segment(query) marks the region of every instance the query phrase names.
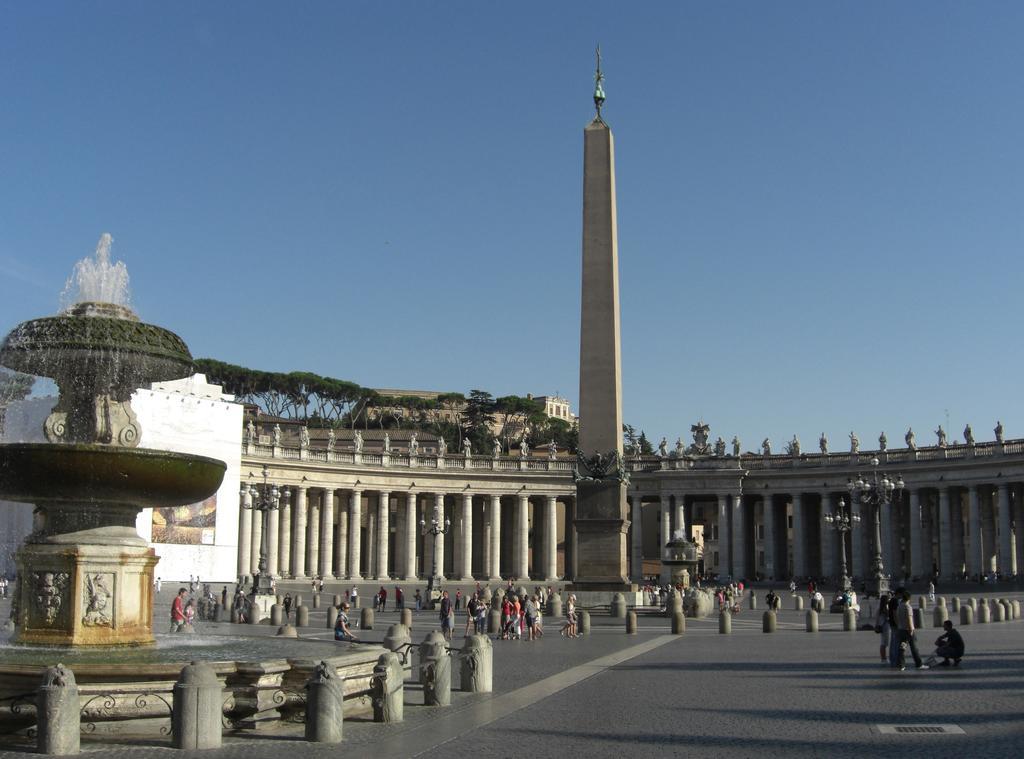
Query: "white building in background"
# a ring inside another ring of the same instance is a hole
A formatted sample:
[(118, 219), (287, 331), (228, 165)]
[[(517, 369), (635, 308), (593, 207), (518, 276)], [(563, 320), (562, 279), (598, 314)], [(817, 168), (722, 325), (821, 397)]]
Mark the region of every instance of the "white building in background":
[[(141, 428), (140, 447), (201, 455), (225, 461), (227, 468), (221, 488), (202, 504), (188, 504), (168, 509), (143, 509), (138, 516), (137, 528), (141, 536), (148, 540), (160, 559), (154, 573), (165, 581), (183, 580), (192, 575), (215, 582), (227, 582), (236, 580), (237, 535), (243, 407), (200, 374), (184, 379), (154, 384), (133, 394), (132, 404)], [(37, 398), (13, 405), (7, 412), (4, 438), (6, 442), (45, 442), (42, 431), (43, 422), (55, 402), (55, 398)], [(0, 572), (14, 573), (14, 552), (31, 530), (33, 505), (0, 502)]]

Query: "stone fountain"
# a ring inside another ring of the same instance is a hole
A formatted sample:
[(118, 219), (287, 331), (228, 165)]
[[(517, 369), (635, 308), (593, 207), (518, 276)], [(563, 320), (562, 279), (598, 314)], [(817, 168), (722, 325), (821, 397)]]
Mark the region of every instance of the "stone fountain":
[(43, 428), (47, 443), (0, 444), (0, 498), (35, 504), (34, 530), (16, 556), (19, 574), (15, 643), (57, 646), (135, 646), (152, 644), (153, 569), (158, 558), (134, 527), (141, 508), (185, 505), (203, 500), (218, 489), (226, 468), (224, 462), (205, 457), (139, 448), (140, 428), (130, 402), (133, 391), (147, 383), (184, 377), (192, 373), (192, 358), (183, 340), (168, 330), (141, 322), (127, 304), (127, 275), (122, 264), (111, 265), (109, 258), (110, 236), (103, 235), (94, 260), (80, 262), (70, 283), (70, 305), (60, 315), (23, 322), (11, 331), (0, 346), (0, 364), (16, 371), (53, 378), (60, 395)]

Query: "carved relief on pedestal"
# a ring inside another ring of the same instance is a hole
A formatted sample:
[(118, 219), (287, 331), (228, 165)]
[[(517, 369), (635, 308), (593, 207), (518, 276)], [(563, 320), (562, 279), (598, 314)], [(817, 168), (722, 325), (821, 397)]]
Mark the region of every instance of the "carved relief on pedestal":
[(65, 572), (55, 572), (40, 571), (31, 573), (32, 581), (31, 612), (33, 625), (52, 627), (59, 625), (69, 605), (70, 600), (68, 594), (70, 574)]
[(82, 624), (86, 626), (111, 626), (113, 614), (113, 595), (114, 573), (86, 573), (83, 591), (82, 605), (83, 611)]

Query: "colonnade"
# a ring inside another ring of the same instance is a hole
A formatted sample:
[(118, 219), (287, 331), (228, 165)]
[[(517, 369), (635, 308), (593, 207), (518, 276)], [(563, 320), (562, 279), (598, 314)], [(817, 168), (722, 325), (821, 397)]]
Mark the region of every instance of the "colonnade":
[[(388, 581), (392, 579), (415, 580), (429, 578), (436, 567), (438, 578), (465, 581), (477, 579), (494, 581), (509, 577), (553, 581), (572, 573), (572, 522), (565, 511), (572, 510), (573, 496), (520, 492), (512, 494), (404, 490), (400, 492), (352, 487), (345, 489), (299, 485), (282, 488), (279, 508), (270, 510), (267, 517), (267, 571), (279, 577)], [(253, 494), (249, 488), (241, 488), (237, 570), (240, 577), (258, 570), (263, 524), (261, 512), (253, 509)], [(446, 519), (451, 523), (444, 534), (431, 535), (432, 522), (443, 528)], [(569, 525), (570, 540), (565, 540), (565, 525)]]

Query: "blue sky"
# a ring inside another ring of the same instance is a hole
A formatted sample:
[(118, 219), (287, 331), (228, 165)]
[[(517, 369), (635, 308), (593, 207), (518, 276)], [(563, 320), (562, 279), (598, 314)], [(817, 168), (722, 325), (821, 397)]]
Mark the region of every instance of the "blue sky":
[(142, 318), (181, 333), (195, 354), (270, 370), (309, 370), (372, 386), (577, 396), (582, 130), (591, 117), (593, 47), (601, 41), (606, 71), (606, 117), (616, 136), (625, 419), (654, 438), (685, 436), (700, 416), (727, 440), (737, 433), (748, 450), (770, 435), (777, 450), (795, 433), (809, 449), (824, 430), (838, 449), (852, 428), (866, 447), (884, 429), (894, 444), (911, 424), (924, 444), (948, 413), (953, 439), (969, 420), (982, 441), (1000, 417), (1009, 436), (1024, 437), (1019, 335), (1024, 195), (1024, 5), (1012, 3), (628, 3), (200, 3), (4, 3), (0, 16), (0, 328), (53, 312), (71, 267), (108, 231), (132, 278), (133, 303)]

